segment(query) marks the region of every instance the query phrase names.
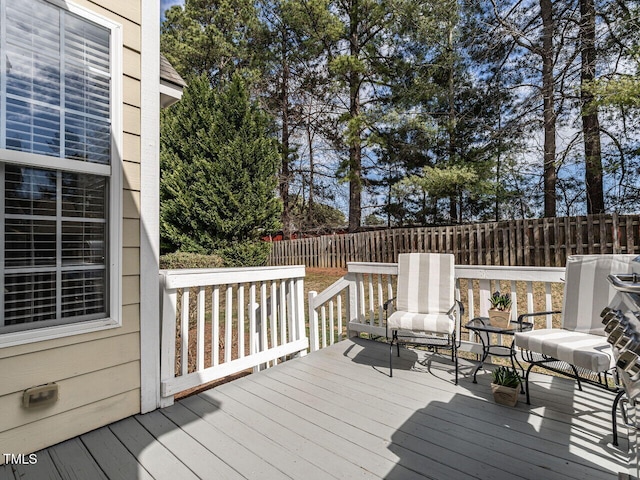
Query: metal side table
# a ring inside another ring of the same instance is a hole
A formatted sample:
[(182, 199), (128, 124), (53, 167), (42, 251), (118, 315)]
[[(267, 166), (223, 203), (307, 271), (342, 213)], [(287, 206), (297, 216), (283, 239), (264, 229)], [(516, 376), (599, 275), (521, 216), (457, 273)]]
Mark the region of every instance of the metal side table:
[[(482, 344), (483, 353), (478, 365), (473, 374), (473, 383), (477, 383), (476, 374), (483, 366), (486, 359), (489, 355), (501, 357), (509, 358), (513, 369), (517, 372), (516, 365), (517, 364), (524, 377), (524, 370), (517, 358), (514, 346), (513, 336), (517, 332), (530, 331), (533, 327), (533, 323), (529, 322), (518, 322), (512, 321), (508, 327), (504, 328), (492, 326), (488, 317), (477, 317), (466, 323), (465, 328), (476, 333)], [(492, 339), (491, 334), (507, 335), (512, 337), (511, 345), (500, 345), (491, 343)], [(521, 381), (521, 393), (524, 393), (524, 388)]]

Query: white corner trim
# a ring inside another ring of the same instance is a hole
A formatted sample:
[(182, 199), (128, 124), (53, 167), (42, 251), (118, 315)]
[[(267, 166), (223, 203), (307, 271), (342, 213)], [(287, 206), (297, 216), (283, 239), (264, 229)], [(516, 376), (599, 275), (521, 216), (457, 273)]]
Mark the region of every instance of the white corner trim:
[(140, 317), (141, 413), (149, 412), (158, 408), (160, 399), (160, 334), (159, 259), (159, 185), (160, 169), (159, 164), (160, 72), (160, 0), (141, 0), (142, 21), (141, 38), (141, 201), (140, 228)]

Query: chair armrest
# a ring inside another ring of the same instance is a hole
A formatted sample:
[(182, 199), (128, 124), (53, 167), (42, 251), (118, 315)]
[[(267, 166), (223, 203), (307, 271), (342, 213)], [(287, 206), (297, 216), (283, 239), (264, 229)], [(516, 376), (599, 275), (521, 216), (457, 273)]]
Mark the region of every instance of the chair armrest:
[(523, 319), (526, 318), (540, 316), (554, 314), (560, 314), (563, 312), (561, 311), (547, 311), (543, 312), (539, 312), (527, 313), (519, 315), (516, 321), (518, 323), (522, 323)]
[(383, 308), (386, 312), (388, 309), (389, 305), (395, 301), (395, 296), (394, 298), (389, 299), (383, 304)]
[(452, 314), (457, 305), (458, 309), (459, 307), (460, 316), (461, 318), (464, 314), (464, 310), (465, 312), (464, 306), (462, 302), (458, 300), (455, 300), (453, 305), (447, 313), (447, 315), (448, 315)]

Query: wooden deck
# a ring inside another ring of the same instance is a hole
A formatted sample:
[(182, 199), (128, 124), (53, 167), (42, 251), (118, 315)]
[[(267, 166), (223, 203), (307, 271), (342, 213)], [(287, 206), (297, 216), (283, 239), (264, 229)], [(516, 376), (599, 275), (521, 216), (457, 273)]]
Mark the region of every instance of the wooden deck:
[(164, 479), (283, 478), (306, 479), (407, 479), (416, 478), (449, 479), (479, 478), (484, 479), (613, 479), (626, 468), (626, 430), (621, 428), (621, 450), (610, 446), (611, 437), (609, 415), (612, 394), (592, 388), (579, 392), (571, 381), (538, 374), (532, 387), (532, 406), (525, 405), (523, 396), (515, 409), (494, 404), (490, 395), (490, 374), (478, 375), (478, 385), (471, 382), (472, 362), (463, 362), (460, 385), (452, 385), (452, 364), (442, 355), (428, 355), (418, 364), (416, 351), (402, 350), (402, 360), (395, 362), (394, 378), (387, 377), (388, 346), (365, 340), (349, 340), (255, 375), (251, 375), (184, 400), (167, 409), (129, 418), (39, 452), (37, 465), (0, 467), (0, 479)]

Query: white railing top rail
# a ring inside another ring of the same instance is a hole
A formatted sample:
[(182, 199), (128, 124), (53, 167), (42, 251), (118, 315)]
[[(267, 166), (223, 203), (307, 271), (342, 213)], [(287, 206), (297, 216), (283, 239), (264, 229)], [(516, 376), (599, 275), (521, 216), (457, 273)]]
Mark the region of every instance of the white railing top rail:
[[(562, 283), (564, 280), (564, 275), (565, 269), (561, 267), (494, 266), (456, 265), (455, 270), (456, 278), (469, 279), (505, 280)], [(362, 273), (396, 275), (398, 274), (397, 263), (391, 263), (349, 262), (347, 265), (349, 273)]]
[(455, 265), (455, 274), (457, 278), (470, 279), (505, 280), (522, 281), (545, 282), (560, 283), (564, 281), (565, 268), (561, 267), (535, 267), (517, 266), (513, 267), (509, 266), (485, 266), (463, 265)]
[(172, 289), (196, 287), (206, 285), (221, 285), (241, 283), (261, 282), (266, 281), (300, 278), (305, 276), (305, 266), (299, 264), (298, 266), (260, 267), (223, 268), (209, 269), (188, 269), (160, 270), (160, 275), (165, 277), (165, 288)]
[(339, 279), (316, 296), (314, 296), (314, 300), (315, 304), (320, 305), (330, 300), (334, 297), (340, 293), (345, 289), (348, 288), (351, 282), (348, 278), (343, 277)]

